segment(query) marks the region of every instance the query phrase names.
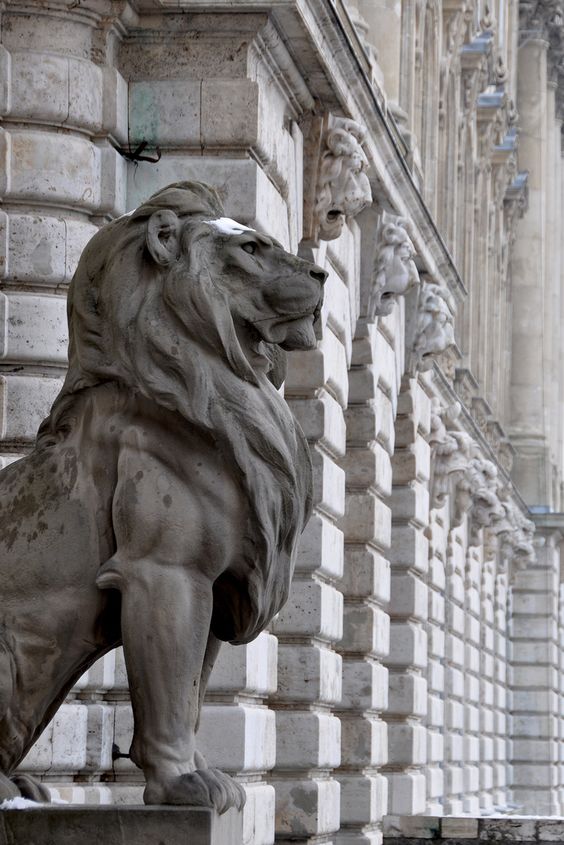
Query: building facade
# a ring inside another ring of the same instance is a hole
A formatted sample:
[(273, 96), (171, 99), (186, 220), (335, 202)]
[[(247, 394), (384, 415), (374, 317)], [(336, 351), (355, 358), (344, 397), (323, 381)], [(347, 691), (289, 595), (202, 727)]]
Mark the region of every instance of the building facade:
[[(247, 646), (224, 646), (210, 684), (199, 737), (208, 762), (234, 773), (246, 787), (245, 845), (291, 841), (344, 845), (381, 843), (384, 816), (509, 813), (564, 814), (564, 604), (559, 550), (564, 534), (563, 222), (561, 123), (564, 115), (564, 3), (560, 0), (82, 0), (4, 0), (0, 5), (0, 308), (0, 446), (4, 465), (32, 448), (36, 430), (60, 387), (66, 360), (65, 292), (80, 254), (97, 227), (132, 208), (169, 182), (196, 178), (217, 187), (230, 217), (277, 237), (287, 249), (315, 259), (329, 272), (317, 350), (291, 354), (284, 392), (310, 443), (315, 477), (315, 510), (304, 533), (290, 601), (268, 630)], [(109, 654), (85, 675), (27, 758), (23, 768), (46, 782), (56, 798), (79, 803), (139, 802), (143, 783), (127, 755), (133, 727), (120, 651)]]

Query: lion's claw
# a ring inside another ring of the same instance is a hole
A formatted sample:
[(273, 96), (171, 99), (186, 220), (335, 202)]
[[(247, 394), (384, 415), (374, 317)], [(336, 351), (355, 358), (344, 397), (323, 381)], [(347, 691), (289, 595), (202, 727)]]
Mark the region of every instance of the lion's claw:
[(145, 804), (166, 804), (214, 807), (220, 815), (232, 807), (242, 811), (246, 798), (244, 790), (233, 778), (217, 769), (206, 768), (185, 774), (158, 784), (148, 784), (145, 790), (144, 798)]

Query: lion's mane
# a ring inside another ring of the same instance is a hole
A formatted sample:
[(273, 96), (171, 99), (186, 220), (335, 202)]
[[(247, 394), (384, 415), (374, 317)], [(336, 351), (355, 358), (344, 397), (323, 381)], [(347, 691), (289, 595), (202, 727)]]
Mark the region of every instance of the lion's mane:
[[(39, 448), (66, 437), (74, 422), (74, 408), (79, 392), (113, 381), (178, 414), (215, 443), (232, 465), (250, 504), (251, 519), (243, 555), (249, 562), (247, 583), (234, 585), (228, 572), (215, 584), (213, 630), (222, 639), (243, 643), (257, 636), (287, 599), (297, 542), (311, 508), (311, 466), (305, 438), (287, 406), (267, 377), (252, 370), (238, 342), (226, 295), (212, 277), (202, 252), (203, 240), (193, 236), (194, 223), (224, 216), (217, 193), (202, 183), (185, 182), (163, 189), (134, 211), (105, 226), (91, 240), (84, 251), (70, 287), (68, 301), (69, 341), (69, 367), (64, 385), (38, 435)], [(171, 209), (184, 221), (183, 239), (189, 274), (160, 269), (148, 255), (145, 242), (146, 220), (158, 209)], [(178, 284), (183, 284), (183, 307), (189, 302), (189, 313), (180, 313), (175, 292)]]

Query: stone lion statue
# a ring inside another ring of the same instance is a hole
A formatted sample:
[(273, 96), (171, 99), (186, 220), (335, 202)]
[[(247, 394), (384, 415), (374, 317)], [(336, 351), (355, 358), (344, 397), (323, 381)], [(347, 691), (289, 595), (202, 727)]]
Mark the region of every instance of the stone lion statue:
[(68, 306), (70, 336), (68, 373), (61, 391), (39, 432), (33, 453), (3, 470), (0, 499), (2, 590), (0, 617), (0, 800), (20, 795), (47, 800), (47, 789), (13, 772), (55, 713), (73, 684), (101, 655), (123, 643), (135, 723), (130, 756), (146, 777), (145, 803), (212, 805), (220, 811), (243, 803), (243, 789), (225, 774), (207, 767), (195, 748), (195, 734), (206, 684), (221, 642), (246, 643), (258, 635), (287, 600), (298, 539), (310, 512), (312, 479), (307, 443), (278, 389), (281, 351), (313, 348), (326, 272), (309, 262), (288, 253), (273, 239), (224, 217), (217, 194), (203, 183), (188, 182), (169, 185), (132, 212), (103, 227), (85, 248), (70, 288)]

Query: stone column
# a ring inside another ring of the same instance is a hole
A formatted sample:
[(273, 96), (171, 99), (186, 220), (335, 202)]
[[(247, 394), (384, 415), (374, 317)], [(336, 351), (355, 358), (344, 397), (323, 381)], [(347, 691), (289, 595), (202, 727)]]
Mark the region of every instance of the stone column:
[[(347, 265), (346, 256), (351, 255), (359, 232), (354, 225), (346, 228), (340, 238), (315, 250), (317, 263), (324, 263), (329, 273), (323, 310), (320, 343), (315, 351), (290, 355), (284, 394), (310, 442), (314, 471), (314, 512), (302, 539), (289, 601), (273, 623), (272, 630), (279, 639), (278, 688), (270, 703), (276, 714), (276, 765), (270, 777), (276, 793), (276, 838), (278, 842), (333, 843), (340, 827), (340, 785), (333, 772), (341, 763), (341, 720), (332, 712), (342, 704), (342, 659), (335, 649), (343, 635), (343, 596), (338, 588), (343, 574), (343, 534), (341, 524), (345, 508), (345, 474), (340, 464), (345, 452), (345, 428), (343, 414), (348, 398), (348, 366), (352, 349), (351, 326), (355, 279), (340, 274)], [(349, 793), (345, 811), (351, 814)]]
[(393, 519), (390, 559), (392, 567), (390, 653), (386, 662), (390, 672), (389, 708), (385, 717), (388, 724), (389, 746), (389, 762), (386, 770), (390, 791), (390, 813), (400, 815), (418, 814), (425, 812), (426, 796), (425, 776), (422, 769), (427, 761), (427, 732), (422, 720), (426, 714), (427, 700), (426, 670), (427, 666), (427, 635), (425, 627), (428, 609), (428, 592), (426, 582), (428, 567), (428, 542), (424, 533), (428, 520), (429, 446), (425, 439), (430, 423), (430, 400), (416, 379), (405, 377), (399, 399), (395, 433), (395, 448), (393, 458), (393, 489), (390, 501)]
[(515, 802), (523, 807), (523, 813), (544, 815), (561, 814), (559, 787), (560, 720), (559, 716), (560, 698), (559, 584), (560, 578), (560, 530), (550, 524), (554, 519), (548, 516), (537, 519), (537, 561), (525, 570), (514, 572), (512, 586), (511, 650), (512, 702), (512, 763)]
[(512, 779), (509, 762), (510, 756), (510, 698), (508, 694), (509, 677), (508, 621), (509, 610), (508, 597), (508, 571), (498, 571), (495, 579), (494, 602), (494, 706), (493, 714), (494, 724), (493, 801), (494, 807), (503, 809), (512, 801), (511, 785)]
[(463, 704), (460, 709), (463, 721), (461, 727), (463, 735), (462, 754), (464, 781), (463, 811), (476, 816), (479, 812), (480, 758), (480, 746), (481, 694), (486, 692), (486, 698), (491, 705), (491, 683), (482, 685), (480, 675), (481, 662), (480, 655), (480, 632), (481, 612), (480, 591), (481, 571), (484, 563), (482, 550), (477, 543), (467, 548), (464, 582), (464, 599), (462, 607), (452, 606), (453, 631), (464, 636), (464, 693)]
[(494, 632), (495, 615), (494, 610), (494, 600), (496, 557), (495, 553), (485, 555), (485, 559), (478, 576), (478, 584), (474, 584), (479, 612), (479, 620), (471, 617), (467, 621), (468, 634), (477, 629), (477, 635), (479, 654), (479, 704), (475, 706), (478, 722), (474, 730), (477, 737), (479, 768), (479, 810), (487, 813), (493, 811), (494, 803), (494, 760), (496, 756), (495, 737), (495, 666), (494, 651), (495, 647)]
[(465, 595), (464, 589), (465, 549), (466, 540), (464, 528), (450, 531), (447, 554), (446, 585), (446, 615), (445, 702), (446, 711), (445, 716), (445, 792), (444, 813), (456, 815), (464, 813), (464, 771), (463, 767), (464, 753), (464, 697), (465, 693), (464, 676), (465, 661), (464, 618)]
[(390, 567), (387, 557), (390, 540), (391, 512), (384, 500), (391, 493), (391, 468), (390, 455), (393, 450), (393, 406), (384, 387), (395, 369), (394, 350), (390, 337), (378, 330), (377, 325), (362, 320), (357, 324), (349, 382), (349, 403), (346, 414), (347, 432), (347, 449), (345, 464), (347, 491), (345, 516), (342, 524), (345, 538), (345, 566), (342, 583), (345, 598), (343, 639), (339, 646), (343, 659), (343, 698), (339, 713), (342, 723), (342, 760), (338, 776), (341, 786), (341, 830), (337, 841), (346, 845), (379, 842), (381, 820), (387, 809), (387, 781), (378, 771), (387, 761), (387, 727), (381, 716), (388, 706), (388, 673), (382, 662), (389, 652), (389, 617), (386, 609), (390, 594)]
[[(123, 8), (106, 0), (86, 0), (80, 4), (40, 3), (15, 0), (3, 4), (0, 52), (0, 191), (2, 198), (0, 217), (0, 458), (3, 465), (31, 448), (38, 426), (59, 389), (66, 365), (66, 290), (83, 248), (100, 224), (125, 210), (125, 161), (112, 146), (126, 141), (127, 129), (125, 84), (113, 62)], [(110, 655), (82, 680), (22, 766), (52, 784), (71, 781), (80, 772), (82, 785), (69, 787), (65, 797), (96, 802), (108, 800), (108, 789), (99, 785), (91, 789), (84, 785), (112, 767), (113, 709), (100, 699), (114, 684), (114, 655)]]
[(38, 4), (20, 1), (3, 4), (0, 52), (0, 161), (2, 208), (0, 215), (0, 450), (4, 464), (28, 449), (58, 390), (66, 364), (66, 333), (65, 292), (82, 249), (96, 230), (97, 220), (122, 211), (125, 163), (108, 143), (108, 137), (122, 138), (128, 122), (119, 105), (124, 83), (104, 55), (113, 36), (111, 5), (107, 0), (90, 0), (67, 10), (54, 3)]
[(445, 506), (430, 511), (430, 526), (428, 587), (429, 593), (427, 634), (428, 638), (428, 656), (427, 679), (428, 692), (427, 715), (427, 766), (426, 770), (427, 790), (426, 815), (440, 815), (444, 812), (443, 799), (446, 787), (444, 766), (445, 758), (445, 721), (446, 715), (445, 686), (445, 625), (446, 603), (445, 599), (447, 550), (449, 513), (449, 501)]
[(543, 367), (548, 364), (544, 356), (544, 342), (545, 330), (544, 307), (547, 288), (547, 267), (545, 251), (547, 232), (546, 207), (547, 181), (553, 177), (551, 163), (547, 158), (547, 59), (548, 43), (541, 38), (528, 37), (520, 47), (518, 77), (518, 108), (521, 118), (519, 156), (520, 168), (529, 170), (529, 209), (523, 218), (517, 222), (515, 243), (512, 256), (513, 314), (510, 419), (510, 431), (517, 451), (513, 474), (516, 483), (529, 505), (547, 508), (552, 505), (550, 460), (545, 419), (545, 398), (543, 388)]

